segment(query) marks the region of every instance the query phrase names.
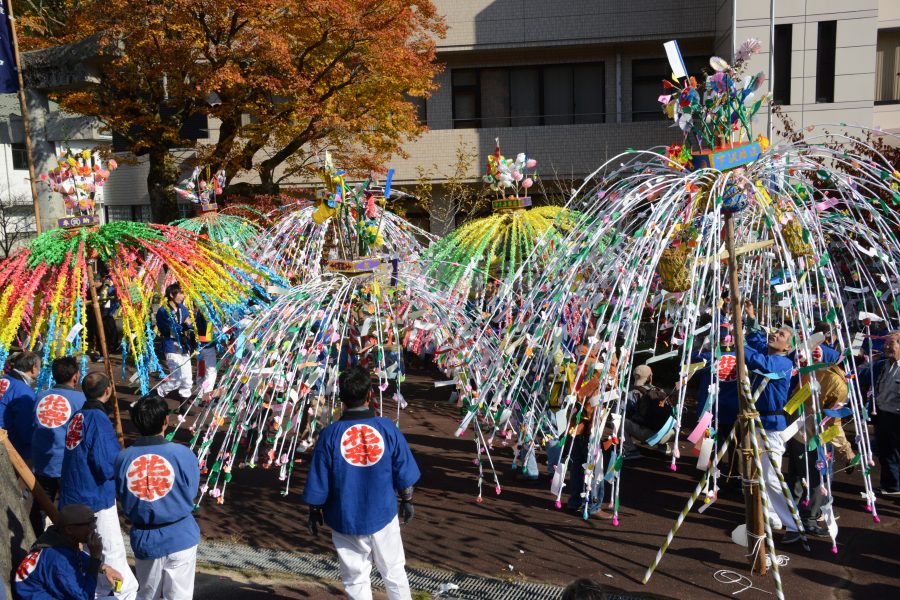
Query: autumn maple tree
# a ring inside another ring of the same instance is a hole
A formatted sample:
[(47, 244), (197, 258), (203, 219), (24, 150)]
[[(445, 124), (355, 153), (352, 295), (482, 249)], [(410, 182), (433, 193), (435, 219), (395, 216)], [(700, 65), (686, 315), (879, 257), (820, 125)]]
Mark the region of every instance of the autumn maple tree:
[[(171, 148), (195, 148), (199, 163), (225, 169), (228, 181), (245, 172), (255, 173), (262, 193), (275, 193), (280, 182), (314, 168), (318, 153), (328, 148), (343, 167), (360, 173), (381, 167), (391, 154), (402, 153), (402, 143), (423, 130), (409, 99), (428, 95), (439, 67), (435, 63), (435, 39), (444, 34), (444, 23), (430, 0), (169, 0), (159, 3), (128, 0), (51, 1), (26, 0), (24, 44), (32, 48), (76, 41), (90, 35), (102, 35), (105, 52), (101, 85), (60, 95), (63, 108), (99, 118), (125, 139), (129, 152), (149, 157), (148, 187), (155, 221), (164, 221), (174, 217), (175, 203), (171, 188), (178, 178)], [(208, 115), (219, 121), (218, 133), (200, 144), (184, 137), (184, 126), (195, 115)]]

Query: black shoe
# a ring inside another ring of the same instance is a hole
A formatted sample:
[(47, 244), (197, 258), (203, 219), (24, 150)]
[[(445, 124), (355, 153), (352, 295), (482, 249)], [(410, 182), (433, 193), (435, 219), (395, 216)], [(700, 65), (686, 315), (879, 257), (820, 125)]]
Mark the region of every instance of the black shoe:
[(900, 490), (894, 490), (894, 491), (882, 489), (881, 491), (881, 495), (886, 497), (895, 498), (900, 498)]
[(804, 525), (805, 533), (809, 536), (817, 537), (822, 538), (829, 538), (830, 535), (827, 529), (822, 527), (818, 525)]
[(799, 531), (787, 531), (783, 537), (781, 541), (781, 545), (788, 545), (793, 544), (801, 540), (801, 536)]

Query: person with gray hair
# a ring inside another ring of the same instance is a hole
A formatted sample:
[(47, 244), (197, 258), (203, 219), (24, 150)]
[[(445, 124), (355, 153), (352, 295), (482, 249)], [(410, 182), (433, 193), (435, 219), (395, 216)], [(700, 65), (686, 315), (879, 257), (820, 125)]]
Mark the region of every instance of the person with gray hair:
[(39, 355), (33, 352), (22, 352), (14, 357), (12, 371), (0, 379), (0, 428), (7, 430), (11, 443), (24, 460), (31, 460), (31, 444), (34, 428), (35, 384), (41, 369), (41, 360)]
[(787, 426), (787, 416), (783, 410), (788, 398), (794, 363), (787, 355), (794, 349), (795, 330), (785, 325), (767, 335), (756, 319), (755, 307), (749, 301), (744, 300), (744, 312), (746, 316), (745, 362), (748, 372), (763, 373), (753, 377), (752, 387), (755, 391), (767, 379), (766, 385), (755, 405), (768, 439), (768, 453), (771, 460), (762, 459), (763, 477), (769, 501), (767, 516), (773, 523), (773, 530), (784, 527), (787, 531), (781, 543), (790, 544), (799, 540), (800, 536), (787, 499), (783, 494), (778, 474), (781, 470), (782, 459), (785, 452), (785, 443), (780, 434)]

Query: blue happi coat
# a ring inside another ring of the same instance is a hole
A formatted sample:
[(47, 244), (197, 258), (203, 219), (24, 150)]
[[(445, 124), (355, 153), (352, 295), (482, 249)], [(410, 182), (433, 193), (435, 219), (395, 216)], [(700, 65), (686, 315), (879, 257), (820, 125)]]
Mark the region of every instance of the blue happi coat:
[[(768, 343), (766, 334), (754, 326), (752, 331), (747, 336), (745, 342), (745, 360), (748, 370), (778, 376), (770, 379), (755, 405), (765, 430), (770, 431), (783, 431), (787, 426), (787, 415), (782, 411), (787, 402), (793, 368), (793, 361), (785, 355), (773, 354), (768, 354)], [(754, 392), (758, 387), (763, 379), (759, 374), (752, 377)], [(750, 325), (756, 325), (754, 320)]]
[(199, 486), (200, 474), (198, 459), (186, 446), (166, 441), (163, 436), (139, 437), (134, 445), (121, 451), (116, 461), (116, 492), (122, 506), (123, 514), (131, 521), (130, 540), (135, 557), (142, 560), (159, 558), (199, 545), (200, 531), (192, 513)]
[(93, 600), (96, 588), (100, 562), (91, 558), (69, 542), (52, 526), (38, 540), (20, 564), (16, 571), (14, 587), (16, 596), (22, 600)]
[(32, 460), (33, 470), (36, 475), (54, 478), (60, 478), (65, 444), (65, 437), (68, 424), (74, 414), (81, 409), (86, 399), (83, 393), (67, 386), (58, 385), (38, 394), (35, 402), (34, 419), (34, 430), (32, 438)]
[(316, 506), (324, 506), (324, 520), (333, 530), (346, 535), (368, 535), (381, 531), (397, 514), (397, 492), (413, 486), (419, 480), (420, 472), (403, 435), (389, 419), (375, 416), (372, 410), (347, 410), (341, 419), (325, 428), (321, 433), (313, 455), (303, 497), (305, 503)]
[(34, 427), (34, 416), (35, 392), (22, 378), (18, 373), (14, 372), (9, 375), (0, 378), (0, 427), (7, 430), (11, 443), (24, 460), (28, 460), (31, 456), (31, 446)]
[(59, 508), (71, 504), (84, 504), (90, 507), (95, 513), (113, 506), (116, 498), (115, 479), (115, 464), (120, 448), (114, 429), (105, 411), (104, 405), (96, 399), (88, 399), (81, 410), (75, 413), (67, 428), (64, 455), (61, 474)]

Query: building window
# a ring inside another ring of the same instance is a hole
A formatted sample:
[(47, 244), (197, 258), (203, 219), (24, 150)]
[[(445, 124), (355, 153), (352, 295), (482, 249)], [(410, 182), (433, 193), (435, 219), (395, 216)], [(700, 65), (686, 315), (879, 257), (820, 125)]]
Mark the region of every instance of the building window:
[(879, 30), (877, 36), (875, 104), (895, 104), (900, 103), (900, 28), (891, 30)]
[(132, 207), (128, 205), (108, 205), (104, 206), (106, 213), (106, 222), (108, 223), (116, 221), (129, 221), (133, 220), (133, 214)]
[(774, 103), (780, 105), (791, 105), (791, 79), (792, 57), (792, 24), (775, 25), (774, 62), (774, 74), (772, 87)]
[(586, 63), (538, 66), (473, 69), (455, 69), (451, 75), (453, 94), (453, 118), (454, 128), (516, 127), (581, 123), (602, 123), (604, 119), (604, 63)]
[(14, 170), (28, 170), (27, 151), (24, 143), (11, 143), (12, 165)]
[(195, 216), (196, 212), (196, 204), (192, 203), (178, 203), (179, 218), (190, 218)]
[[(667, 119), (657, 98), (665, 92), (662, 83), (662, 79), (672, 81), (672, 71), (667, 59), (663, 58), (632, 60), (632, 121), (646, 121), (663, 120)], [(688, 74), (697, 77), (698, 81), (702, 78), (704, 69), (709, 72), (708, 59), (703, 57), (683, 57)]]
[(837, 21), (819, 21), (818, 26), (816, 76), (816, 103), (834, 103), (836, 41), (836, 35)]

